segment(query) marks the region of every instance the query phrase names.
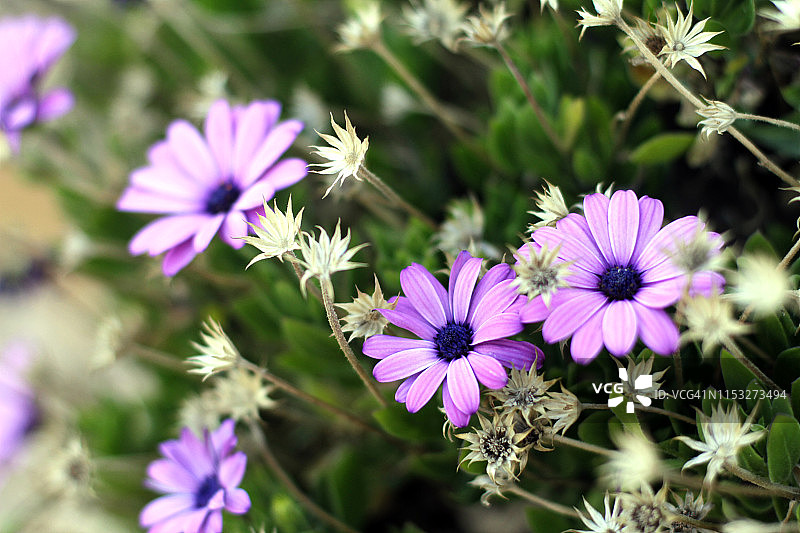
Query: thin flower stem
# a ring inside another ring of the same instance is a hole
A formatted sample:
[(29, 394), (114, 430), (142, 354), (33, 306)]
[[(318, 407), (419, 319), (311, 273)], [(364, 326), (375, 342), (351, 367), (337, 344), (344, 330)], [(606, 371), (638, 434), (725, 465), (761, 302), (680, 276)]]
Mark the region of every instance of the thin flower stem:
[(432, 229), (436, 229), (436, 223), (429, 217), (400, 197), (395, 191), (376, 175), (363, 166), (358, 169), (358, 178), (365, 180), (374, 187), (390, 201), (406, 211), (411, 215), (419, 219)]
[(382, 407), (386, 407), (387, 403), (380, 393), (369, 375), (360, 364), (356, 358), (342, 331), (338, 315), (334, 307), (334, 304), (325, 281), (321, 280), (320, 286), (321, 288), (322, 302), (325, 309), (329, 324), (340, 348), (348, 361), (369, 391)]
[(782, 388), (780, 387), (762, 371), (749, 359), (745, 356), (734, 342), (728, 341), (723, 343), (726, 349), (744, 366), (749, 370), (765, 385), (774, 391), (780, 392), (784, 392)]
[(800, 499), (800, 488), (775, 483), (766, 478), (753, 473), (737, 465), (730, 462), (725, 462), (725, 469), (741, 479), (768, 490), (774, 495), (792, 500)]
[(245, 359), (241, 358), (238, 363), (243, 367), (262, 376), (266, 380), (278, 388), (299, 399), (322, 409), (334, 415), (343, 419), (364, 430), (378, 434), (385, 438), (394, 441), (390, 436), (359, 417), (326, 401), (309, 394), (295, 387), (288, 382), (257, 365)]
[(165, 368), (183, 373), (186, 369), (183, 361), (177, 359), (169, 354), (147, 346), (136, 343), (130, 343), (128, 346), (136, 355), (143, 359)]
[(358, 533), (358, 531), (344, 523), (329, 513), (317, 504), (310, 498), (296, 485), (288, 474), (282, 467), (279, 461), (272, 452), (262, 429), (255, 424), (257, 423), (251, 423), (250, 428), (253, 438), (258, 443), (262, 458), (278, 479), (295, 499), (312, 514), (320, 520), (337, 530), (348, 533)]
[(622, 121), (616, 143), (617, 147), (621, 146), (626, 137), (634, 116), (645, 97), (650, 90), (661, 77), (660, 72), (656, 71), (645, 83), (640, 89), (630, 103), (627, 109), (618, 116)]
[[(296, 256), (292, 253), (286, 252), (288, 253), (284, 253), (283, 258), (289, 262), (292, 266), (295, 273), (299, 281), (302, 283), (303, 273), (298, 260)], [(322, 297), (320, 292), (318, 288), (313, 284), (306, 281), (305, 285), (308, 290), (318, 301), (322, 302)]]
[(561, 435), (555, 434), (552, 437), (553, 442), (556, 443), (562, 444), (593, 453), (605, 456), (612, 456), (613, 451), (602, 447), (587, 443)]
[[(642, 55), (656, 70), (669, 83), (698, 110), (705, 107), (704, 103), (675, 77), (672, 73), (647, 47), (624, 20), (620, 17), (616, 22), (618, 26), (634, 43)], [(756, 157), (760, 163), (788, 184), (795, 186), (800, 185), (799, 181), (778, 167), (745, 136), (732, 126), (726, 130)]]
[(468, 141), (467, 135), (456, 123), (451, 114), (422, 84), (397, 58), (385, 45), (381, 39), (376, 39), (371, 48), (377, 55), (383, 59), (423, 102), (442, 122), (447, 129), (458, 139), (465, 142)]
[(579, 518), (578, 512), (571, 508), (543, 498), (525, 490), (516, 485), (513, 484), (503, 489), (508, 492), (516, 495), (522, 498), (536, 506), (544, 508), (565, 516), (576, 518)]
[(507, 51), (500, 41), (495, 40), (492, 45), (498, 52), (501, 56), (507, 67), (512, 74), (525, 95), (526, 99), (533, 110), (543, 130), (548, 137), (555, 148), (563, 155), (566, 150), (540, 105), (533, 94), (532, 90)]
[(787, 121), (766, 116), (757, 115), (737, 112), (736, 115), (737, 119), (751, 120), (765, 122), (774, 125), (798, 131), (800, 131), (800, 125)]

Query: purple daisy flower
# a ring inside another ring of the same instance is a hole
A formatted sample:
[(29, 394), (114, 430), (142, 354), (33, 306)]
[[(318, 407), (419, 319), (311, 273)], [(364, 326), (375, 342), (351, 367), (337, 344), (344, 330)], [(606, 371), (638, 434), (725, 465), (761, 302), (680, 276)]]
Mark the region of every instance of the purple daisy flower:
[(276, 101), (256, 101), (247, 106), (230, 107), (227, 101), (218, 100), (211, 107), (205, 122), (204, 135), (184, 120), (177, 120), (168, 127), (166, 140), (153, 145), (148, 154), (150, 164), (131, 173), (131, 183), (117, 203), (119, 210), (169, 215), (148, 224), (134, 236), (129, 245), (130, 252), (135, 255), (146, 252), (153, 256), (166, 252), (163, 264), (164, 275), (172, 276), (188, 264), (199, 253), (205, 250), (217, 231), (226, 243), (237, 249), (245, 244), (241, 238), (248, 234), (248, 222), (258, 224), (258, 213), (263, 214), (263, 203), (273, 197), (276, 191), (296, 183), (307, 175), (306, 162), (296, 157), (277, 161), (293, 142), (304, 126), (299, 120), (277, 121), (282, 107)]
[(183, 429), (179, 440), (171, 440), (161, 443), (159, 449), (165, 458), (153, 461), (148, 467), (145, 485), (154, 490), (166, 494), (145, 506), (140, 515), (140, 524), (151, 533), (222, 533), (222, 509), (235, 514), (247, 513), (251, 505), (247, 492), (238, 487), (244, 474), (247, 458), (242, 451), (232, 453), (237, 441), (234, 431), (234, 421), (228, 418), (213, 433), (205, 429), (202, 440), (198, 438), (187, 428)]
[(365, 340), (363, 354), (380, 360), (372, 372), (380, 383), (405, 379), (396, 392), (395, 399), (405, 404), (409, 412), (416, 412), (426, 404), (441, 384), (444, 408), (453, 425), (463, 427), (468, 423), (470, 416), (478, 410), (480, 402), (479, 382), (492, 389), (502, 388), (508, 380), (505, 368), (530, 369), (535, 360), (540, 367), (544, 356), (540, 349), (527, 342), (506, 339), (524, 329), (518, 311), (523, 300), (511, 285), (515, 273), (507, 264), (493, 266), (478, 282), (482, 261), (463, 250), (452, 265), (447, 291), (423, 265), (415, 263), (401, 271), (400, 282), (405, 296), (398, 297), (394, 310), (379, 310), (388, 321), (417, 335), (419, 339), (402, 338), (388, 335), (377, 335)]
[(0, 19), (0, 61), (0, 129), (5, 135), (13, 152), (19, 151), (20, 132), (35, 122), (47, 121), (58, 117), (70, 110), (73, 104), (73, 96), (66, 88), (57, 88), (40, 95), (39, 84), (49, 69), (72, 44), (76, 36), (72, 27), (59, 18), (40, 18), (32, 15)]
[(0, 354), (0, 480), (7, 464), (13, 460), (31, 429), (36, 423), (38, 419), (38, 411), (33, 390), (25, 377), (28, 368), (31, 362), (31, 352), (26, 344), (19, 342), (15, 342), (7, 346)]
[[(542, 336), (547, 343), (556, 343), (571, 336), (571, 356), (579, 363), (587, 363), (596, 357), (603, 345), (616, 357), (632, 351), (638, 337), (655, 353), (667, 355), (677, 350), (679, 339), (678, 328), (664, 309), (677, 302), (685, 289), (687, 277), (684, 271), (674, 265), (670, 258), (678, 243), (690, 241), (705, 224), (696, 216), (683, 217), (663, 227), (663, 206), (660, 201), (644, 196), (639, 200), (633, 191), (619, 190), (610, 198), (598, 193), (584, 198), (584, 216), (571, 214), (557, 222), (556, 228), (548, 227), (539, 228), (531, 235), (535, 246), (546, 246), (551, 250), (558, 248), (558, 260), (571, 262), (566, 280), (570, 287), (557, 290), (547, 306), (540, 295), (528, 303), (519, 313), (525, 323), (544, 321)], [(703, 270), (692, 277), (691, 293), (709, 294), (724, 287), (724, 278), (718, 273)], [(719, 243), (716, 254), (722, 241), (717, 234), (709, 232), (707, 237)], [(529, 254), (524, 245), (519, 254)]]

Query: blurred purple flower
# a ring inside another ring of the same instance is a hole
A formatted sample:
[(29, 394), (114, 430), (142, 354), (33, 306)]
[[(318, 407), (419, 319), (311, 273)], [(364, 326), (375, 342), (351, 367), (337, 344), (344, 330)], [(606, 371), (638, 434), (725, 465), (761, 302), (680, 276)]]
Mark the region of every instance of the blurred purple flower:
[(38, 411), (35, 401), (35, 395), (25, 376), (31, 362), (32, 354), (27, 345), (21, 342), (15, 342), (6, 346), (0, 354), (0, 479), (6, 465), (11, 462), (23, 443), (26, 436), (38, 420)]
[[(691, 240), (705, 224), (696, 216), (687, 216), (674, 221), (662, 228), (663, 206), (660, 201), (644, 196), (639, 200), (633, 191), (619, 190), (610, 199), (601, 193), (589, 195), (584, 200), (584, 216), (571, 214), (557, 222), (556, 228), (546, 227), (537, 229), (532, 236), (535, 246), (546, 246), (551, 250), (559, 247), (559, 261), (570, 261), (570, 273), (565, 278), (570, 287), (558, 289), (547, 306), (541, 297), (536, 297), (519, 312), (525, 323), (544, 321), (542, 332), (545, 342), (554, 343), (572, 336), (570, 351), (574, 360), (585, 364), (595, 358), (604, 345), (612, 355), (619, 356), (630, 353), (638, 337), (655, 353), (667, 355), (677, 350), (679, 338), (678, 329), (664, 309), (678, 301), (683, 293), (687, 280), (685, 272), (673, 264), (671, 258), (679, 244)], [(716, 272), (702, 271), (692, 275), (691, 293), (709, 294), (724, 287), (724, 278)], [(723, 243), (717, 234), (708, 232), (708, 238)], [(719, 247), (712, 246), (712, 254), (719, 254)]]
[(201, 441), (187, 427), (182, 430), (180, 439), (163, 442), (159, 448), (165, 458), (153, 461), (147, 469), (148, 479), (144, 482), (148, 488), (166, 494), (145, 506), (140, 515), (140, 524), (151, 533), (222, 533), (222, 509), (235, 514), (247, 513), (251, 505), (249, 496), (243, 489), (237, 488), (244, 474), (247, 458), (242, 451), (232, 453), (237, 441), (234, 431), (234, 421), (228, 418), (213, 432), (205, 430)]
[(409, 412), (416, 412), (428, 402), (441, 384), (444, 407), (448, 417), (455, 426), (463, 427), (478, 409), (480, 401), (479, 381), (487, 387), (495, 389), (503, 387), (507, 381), (506, 367), (529, 370), (535, 360), (540, 367), (544, 356), (540, 349), (529, 343), (506, 339), (524, 329), (518, 311), (523, 300), (511, 285), (515, 273), (507, 264), (493, 266), (478, 283), (482, 260), (462, 250), (452, 266), (448, 291), (422, 266), (415, 263), (401, 271), (400, 282), (405, 296), (398, 297), (395, 309), (379, 310), (388, 321), (417, 335), (420, 339), (403, 338), (387, 335), (377, 335), (365, 340), (363, 354), (380, 360), (372, 372), (378, 381), (387, 382), (405, 379), (396, 392), (395, 399), (405, 404)]
[(13, 152), (19, 151), (20, 132), (35, 122), (54, 119), (69, 111), (73, 104), (73, 96), (66, 88), (57, 88), (40, 95), (39, 84), (49, 69), (71, 45), (75, 39), (75, 33), (72, 27), (59, 18), (40, 18), (33, 15), (0, 19), (0, 105), (0, 129), (5, 135)]
[(166, 252), (163, 264), (164, 275), (172, 276), (188, 264), (199, 253), (205, 250), (218, 230), (223, 241), (237, 249), (246, 244), (239, 238), (248, 234), (248, 222), (258, 224), (258, 213), (263, 214), (263, 203), (273, 197), (276, 191), (296, 183), (306, 175), (306, 162), (296, 157), (277, 161), (293, 142), (304, 126), (299, 120), (288, 120), (278, 123), (281, 105), (274, 101), (256, 101), (247, 106), (230, 106), (225, 100), (218, 100), (211, 107), (205, 122), (204, 136), (185, 120), (176, 120), (168, 127), (166, 140), (154, 144), (148, 154), (150, 164), (131, 173), (131, 183), (117, 203), (119, 210), (169, 215), (148, 224), (134, 236), (129, 245), (131, 254), (148, 253), (153, 256)]

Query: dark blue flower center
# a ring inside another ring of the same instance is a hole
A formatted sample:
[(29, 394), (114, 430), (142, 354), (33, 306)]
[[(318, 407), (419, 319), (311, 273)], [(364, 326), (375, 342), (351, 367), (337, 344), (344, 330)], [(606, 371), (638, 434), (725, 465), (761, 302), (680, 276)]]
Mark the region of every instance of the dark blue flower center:
[(205, 209), (208, 214), (216, 214), (229, 211), (231, 207), (239, 197), (241, 193), (239, 187), (229, 180), (222, 183), (210, 193), (206, 201), (206, 205)]
[(216, 494), (218, 490), (222, 488), (220, 483), (218, 480), (216, 475), (213, 474), (206, 477), (196, 491), (195, 496), (195, 508), (202, 508), (206, 506), (211, 498)]
[(434, 338), (435, 343), (441, 357), (448, 361), (454, 360), (468, 354), (471, 346), (473, 333), (472, 329), (468, 325), (452, 323), (449, 323), (439, 330)]
[(617, 267), (615, 266), (608, 269), (600, 278), (598, 287), (610, 300), (630, 300), (636, 294), (642, 285), (640, 273), (636, 269), (629, 267)]

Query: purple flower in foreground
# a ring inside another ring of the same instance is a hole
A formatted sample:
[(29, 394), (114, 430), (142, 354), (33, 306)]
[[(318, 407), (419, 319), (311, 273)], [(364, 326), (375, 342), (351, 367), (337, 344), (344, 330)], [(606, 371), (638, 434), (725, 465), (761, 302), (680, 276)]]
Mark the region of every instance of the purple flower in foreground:
[(524, 329), (518, 313), (522, 299), (511, 285), (515, 273), (506, 263), (493, 266), (478, 283), (482, 260), (462, 250), (452, 266), (448, 291), (422, 266), (415, 263), (401, 271), (400, 282), (405, 296), (398, 297), (394, 310), (385, 309), (379, 310), (389, 322), (414, 333), (419, 339), (402, 338), (388, 335), (374, 335), (364, 342), (363, 353), (379, 360), (372, 373), (380, 383), (405, 379), (396, 392), (395, 399), (405, 404), (409, 412), (416, 412), (426, 404), (441, 385), (444, 406), (448, 417), (454, 425), (461, 427), (467, 424), (471, 415), (478, 410), (480, 399), (479, 382), (492, 389), (502, 388), (507, 382), (506, 367), (529, 370), (535, 360), (540, 367), (544, 354), (531, 343), (506, 339)]
[(182, 269), (199, 253), (205, 250), (216, 233), (220, 231), (221, 239), (234, 248), (241, 248), (245, 243), (239, 238), (248, 235), (248, 222), (258, 224), (258, 213), (263, 214), (263, 203), (274, 196), (275, 192), (299, 181), (306, 175), (306, 162), (296, 158), (278, 160), (293, 142), (304, 126), (297, 119), (277, 123), (281, 107), (276, 101), (256, 101), (247, 106), (230, 106), (225, 100), (218, 100), (211, 107), (205, 122), (204, 136), (185, 120), (177, 120), (168, 127), (166, 140), (153, 145), (148, 154), (150, 164), (133, 172), (130, 177), (131, 183), (117, 203), (119, 210), (169, 215), (148, 224), (134, 236), (129, 245), (131, 254), (148, 253), (153, 256), (166, 252), (163, 264), (163, 273), (169, 277)]
[[(633, 191), (620, 190), (614, 193), (611, 199), (600, 193), (587, 196), (584, 201), (584, 216), (571, 214), (557, 222), (556, 228), (544, 227), (536, 230), (531, 237), (536, 245), (559, 250), (559, 261), (571, 261), (566, 281), (571, 287), (558, 289), (547, 306), (539, 295), (519, 311), (523, 322), (544, 322), (542, 332), (545, 342), (554, 343), (572, 336), (571, 353), (576, 362), (587, 363), (596, 357), (604, 344), (611, 354), (618, 356), (630, 353), (638, 337), (657, 354), (667, 355), (677, 350), (679, 338), (678, 329), (664, 309), (679, 300), (687, 282), (687, 274), (670, 259), (679, 245), (691, 240), (705, 225), (697, 216), (686, 216), (663, 227), (663, 204), (659, 201), (645, 196), (639, 199)], [(692, 275), (691, 293), (710, 294), (724, 285), (724, 278), (716, 272), (702, 271)], [(713, 254), (718, 254), (722, 241), (717, 234), (709, 232), (707, 236), (716, 243), (710, 247)], [(528, 254), (524, 245), (519, 254)]]
[(39, 84), (49, 69), (71, 45), (75, 39), (75, 33), (72, 27), (59, 18), (43, 19), (32, 15), (0, 19), (0, 103), (0, 129), (5, 135), (12, 150), (16, 152), (19, 148), (21, 130), (38, 121), (47, 121), (58, 117), (70, 110), (73, 104), (72, 94), (65, 88), (54, 89), (44, 94), (40, 94)]
[(234, 431), (234, 421), (228, 418), (213, 432), (204, 429), (203, 439), (198, 439), (187, 427), (182, 430), (180, 439), (163, 442), (159, 447), (164, 459), (155, 460), (149, 465), (146, 486), (165, 495), (149, 503), (140, 513), (140, 524), (151, 533), (222, 533), (222, 509), (235, 514), (243, 514), (249, 510), (251, 503), (248, 494), (238, 487), (244, 474), (247, 458), (242, 451), (232, 453), (237, 441)]
[(34, 392), (24, 376), (31, 362), (31, 352), (25, 344), (16, 342), (7, 346), (0, 354), (0, 478), (6, 464), (11, 462), (23, 443), (25, 438), (38, 419), (38, 411), (36, 406)]

